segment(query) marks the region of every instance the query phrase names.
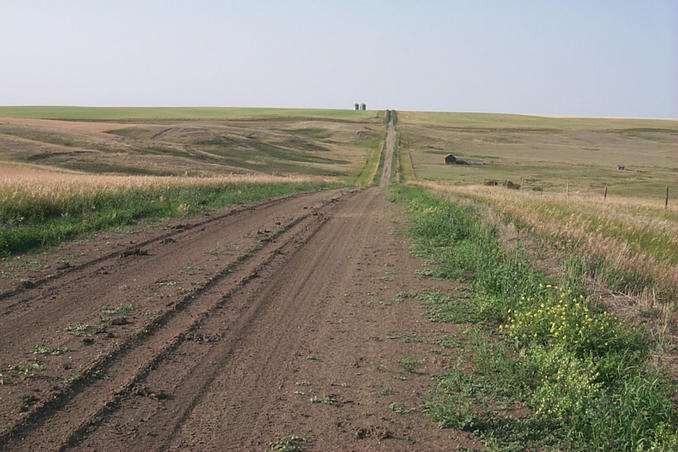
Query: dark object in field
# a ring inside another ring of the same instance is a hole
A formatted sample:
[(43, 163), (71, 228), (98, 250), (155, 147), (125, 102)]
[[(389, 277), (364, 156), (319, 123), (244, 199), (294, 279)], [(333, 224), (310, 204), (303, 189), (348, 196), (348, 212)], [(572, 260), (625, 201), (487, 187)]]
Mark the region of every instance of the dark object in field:
[(507, 180), (501, 185), (504, 185), (506, 188), (518, 190), (521, 186), (518, 184), (511, 182), (513, 181)]
[(521, 185), (511, 182), (513, 181), (507, 180), (501, 183), (496, 180), (488, 180), (484, 182), (484, 185), (489, 186), (495, 186), (502, 185), (507, 188), (516, 190), (520, 189)]
[(625, 169), (625, 165), (617, 165), (617, 169), (620, 171), (626, 170)]
[(361, 110), (365, 111), (366, 109), (366, 105), (367, 104), (363, 103), (361, 105)]
[(477, 164), (482, 165), (485, 163), (481, 160), (473, 159), (460, 159), (451, 154), (449, 154), (445, 156), (445, 164), (468, 165), (473, 164)]
[(360, 105), (357, 103), (355, 103), (354, 106), (354, 110), (357, 111), (360, 109)]

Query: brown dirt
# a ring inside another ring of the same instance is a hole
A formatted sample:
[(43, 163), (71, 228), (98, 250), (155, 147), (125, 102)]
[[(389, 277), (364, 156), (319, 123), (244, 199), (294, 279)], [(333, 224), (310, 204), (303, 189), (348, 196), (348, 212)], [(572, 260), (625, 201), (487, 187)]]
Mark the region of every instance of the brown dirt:
[[(62, 249), (39, 256), (43, 265), (26, 269), (29, 282), (9, 284), (0, 299), (0, 370), (12, 379), (0, 387), (0, 449), (151, 450), (260, 450), (292, 433), (304, 438), (305, 450), (450, 450), (458, 447), (479, 448), (465, 433), (437, 428), (422, 410), (422, 399), (431, 384), (430, 376), (454, 363), (457, 357), (444, 354), (434, 340), (454, 326), (429, 324), (417, 300), (397, 298), (398, 292), (437, 288), (454, 291), (452, 283), (421, 278), (414, 272), (424, 262), (410, 255), (406, 239), (397, 230), (403, 226), (397, 206), (387, 203), (380, 188), (358, 190), (332, 190), (292, 196), (196, 218), (178, 227), (177, 222), (151, 227), (127, 236), (108, 233), (73, 246), (76, 255), (65, 266)], [(396, 363), (403, 356), (414, 356), (424, 361), (414, 372), (407, 372)], [(32, 354), (36, 343), (68, 350), (60, 355)], [(131, 303), (135, 309), (122, 315), (101, 310)], [(79, 336), (64, 330), (79, 323), (93, 325)], [(21, 372), (18, 364), (37, 360), (43, 368)]]

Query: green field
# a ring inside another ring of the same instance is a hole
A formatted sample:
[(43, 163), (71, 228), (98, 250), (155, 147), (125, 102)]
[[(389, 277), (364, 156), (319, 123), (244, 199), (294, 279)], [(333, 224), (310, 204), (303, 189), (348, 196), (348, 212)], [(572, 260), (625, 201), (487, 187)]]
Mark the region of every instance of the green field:
[(378, 111), (360, 111), (336, 109), (259, 108), (229, 107), (92, 107), (70, 106), (0, 106), (0, 117), (55, 119), (68, 120), (117, 120), (140, 119), (213, 119), (252, 118), (257, 117), (298, 118), (302, 117), (311, 118), (362, 119), (376, 118), (382, 114)]
[(398, 111), (398, 118), (404, 122), (433, 125), (446, 125), (456, 127), (489, 128), (534, 129), (576, 129), (595, 130), (618, 129), (663, 129), (678, 132), (678, 119), (621, 118), (571, 117), (546, 116), (511, 114), (455, 112), (432, 112)]
[[(503, 182), (507, 180), (523, 185), (527, 190), (540, 190), (564, 193), (568, 185), (571, 192), (601, 193), (606, 185), (610, 195), (662, 198), (666, 184), (672, 192), (678, 193), (678, 120), (581, 118), (562, 118), (499, 114), (463, 113), (399, 112), (399, 126), (402, 136), (402, 143), (409, 152), (416, 179), (458, 184), (482, 184), (492, 180)], [(459, 158), (476, 160), (483, 164), (461, 165), (444, 165), (444, 156), (450, 153)], [(623, 165), (626, 169), (618, 170), (617, 165)]]

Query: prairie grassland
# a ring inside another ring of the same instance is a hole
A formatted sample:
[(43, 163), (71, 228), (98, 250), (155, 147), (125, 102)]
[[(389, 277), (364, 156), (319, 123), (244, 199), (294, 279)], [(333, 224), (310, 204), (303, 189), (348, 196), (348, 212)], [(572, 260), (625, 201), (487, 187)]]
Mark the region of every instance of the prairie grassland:
[(292, 108), (257, 108), (235, 107), (93, 107), (71, 106), (0, 106), (0, 117), (34, 118), (70, 120), (115, 120), (138, 119), (200, 119), (276, 117), (295, 118), (305, 117), (353, 119), (361, 119), (378, 118), (381, 112), (372, 110), (367, 111), (356, 111), (348, 109), (314, 109)]
[(246, 174), (198, 178), (194, 177), (173, 177), (94, 175), (13, 163), (0, 163), (0, 255), (16, 254), (38, 246), (51, 245), (82, 234), (112, 227), (133, 224), (142, 220), (153, 220), (187, 215), (206, 209), (259, 200), (285, 194), (322, 188), (333, 185), (317, 177), (284, 177), (268, 175)]
[[(581, 118), (559, 118), (517, 115), (506, 115), (471, 113), (443, 113), (399, 112), (399, 125), (402, 135), (402, 145), (409, 150), (415, 177), (420, 180), (451, 183), (460, 185), (481, 184), (489, 180), (510, 181), (523, 185), (526, 189), (565, 193), (567, 186), (571, 192), (602, 194), (606, 185), (611, 195), (646, 198), (663, 199), (665, 185), (669, 186), (671, 193), (678, 194), (678, 120)], [(444, 165), (444, 156), (450, 152), (459, 158), (481, 162), (482, 164), (460, 165)], [(625, 166), (624, 170), (617, 170), (618, 165)]]
[(442, 125), (478, 128), (511, 128), (518, 129), (522, 128), (535, 129), (585, 129), (589, 130), (622, 129), (659, 129), (678, 130), (678, 119), (630, 118), (600, 117), (583, 117), (513, 114), (462, 112), (436, 112), (398, 111), (398, 118), (403, 123), (417, 123), (429, 125)]
[(349, 120), (326, 117), (259, 117), (245, 118), (239, 117), (228, 119), (180, 119), (174, 120), (151, 118), (123, 122), (109, 119), (105, 122), (88, 121), (8, 118), (0, 119), (0, 160), (30, 163), (93, 173), (108, 173), (163, 176), (214, 176), (241, 173), (334, 177), (350, 184), (355, 183), (372, 154), (379, 151), (383, 137), (383, 125), (379, 117)]
[(594, 272), (611, 288), (634, 294), (648, 291), (664, 301), (672, 301), (678, 293), (678, 205), (665, 210), (659, 202), (633, 198), (610, 198), (605, 202), (597, 197), (579, 195), (541, 194), (507, 189), (503, 187), (442, 185), (433, 183), (419, 183), (431, 190), (478, 201), (487, 204), (503, 218), (545, 240), (556, 249), (563, 250), (586, 259), (590, 266), (589, 271)]

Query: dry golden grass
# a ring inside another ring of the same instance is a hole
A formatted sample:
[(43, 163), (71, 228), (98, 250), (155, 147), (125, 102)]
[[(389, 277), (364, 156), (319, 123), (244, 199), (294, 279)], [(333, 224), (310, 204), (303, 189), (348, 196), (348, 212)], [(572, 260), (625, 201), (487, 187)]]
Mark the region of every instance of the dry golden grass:
[(424, 182), (413, 183), (435, 191), (486, 203), (503, 218), (508, 218), (526, 228), (539, 237), (546, 239), (557, 248), (567, 250), (582, 257), (601, 259), (606, 267), (614, 270), (625, 279), (626, 289), (637, 293), (645, 291), (661, 293), (673, 298), (678, 291), (678, 206), (672, 205), (666, 210), (657, 201), (632, 198), (611, 198), (605, 201), (597, 197), (583, 195), (539, 194), (486, 186), (456, 186)]
[(108, 192), (135, 188), (178, 186), (201, 186), (231, 183), (250, 183), (254, 184), (294, 182), (325, 181), (326, 179), (318, 177), (287, 177), (258, 174), (240, 174), (206, 177), (150, 176), (97, 175), (31, 165), (6, 162), (0, 162), (0, 203), (19, 197), (48, 198), (57, 198), (85, 192)]

